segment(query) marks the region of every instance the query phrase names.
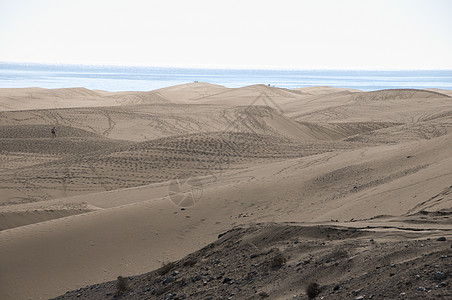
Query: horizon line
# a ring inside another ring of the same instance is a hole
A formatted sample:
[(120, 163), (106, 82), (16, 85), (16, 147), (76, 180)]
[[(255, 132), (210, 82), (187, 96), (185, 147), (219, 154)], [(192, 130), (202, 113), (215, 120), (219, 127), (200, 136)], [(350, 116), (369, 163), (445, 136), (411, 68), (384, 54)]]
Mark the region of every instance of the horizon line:
[(252, 66), (244, 67), (234, 66), (230, 67), (222, 66), (197, 66), (193, 65), (189, 66), (150, 65), (122, 64), (96, 64), (74, 63), (41, 62), (29, 62), (7, 61), (0, 61), (0, 64), (21, 65), (63, 66), (72, 67), (118, 67), (116, 68), (125, 67), (138, 68), (183, 69), (215, 70), (243, 70), (276, 71), (452, 71), (452, 68), (448, 69), (420, 68), (348, 68), (350, 69), (342, 68), (302, 68), (294, 67), (296, 68), (274, 67), (264, 67)]

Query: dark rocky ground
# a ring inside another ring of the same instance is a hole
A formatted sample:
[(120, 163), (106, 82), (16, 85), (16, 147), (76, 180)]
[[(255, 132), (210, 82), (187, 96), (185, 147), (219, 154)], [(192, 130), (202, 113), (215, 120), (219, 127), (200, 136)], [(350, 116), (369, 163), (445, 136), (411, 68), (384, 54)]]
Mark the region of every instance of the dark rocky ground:
[(221, 235), (217, 241), (194, 253), (178, 261), (169, 263), (149, 273), (120, 279), (116, 281), (93, 285), (67, 293), (54, 299), (240, 299), (309, 299), (306, 288), (311, 284), (312, 295), (317, 293), (316, 299), (452, 299), (452, 251), (450, 238), (447, 233), (435, 230), (398, 230), (387, 228), (373, 231), (337, 226), (302, 226), (290, 224), (272, 224), (252, 225), (246, 228), (235, 228)]

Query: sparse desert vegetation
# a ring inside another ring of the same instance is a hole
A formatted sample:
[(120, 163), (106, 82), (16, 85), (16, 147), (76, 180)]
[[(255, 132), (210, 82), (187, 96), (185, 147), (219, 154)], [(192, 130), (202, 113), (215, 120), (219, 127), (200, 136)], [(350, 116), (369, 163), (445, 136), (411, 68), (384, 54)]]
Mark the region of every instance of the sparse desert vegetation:
[(116, 286), (116, 291), (115, 295), (119, 297), (125, 294), (130, 291), (130, 287), (128, 282), (128, 278), (126, 277), (118, 276)]
[(318, 283), (314, 282), (310, 282), (312, 283), (309, 283), (306, 289), (306, 295), (311, 299), (313, 299), (317, 297), (321, 292), (321, 288)]

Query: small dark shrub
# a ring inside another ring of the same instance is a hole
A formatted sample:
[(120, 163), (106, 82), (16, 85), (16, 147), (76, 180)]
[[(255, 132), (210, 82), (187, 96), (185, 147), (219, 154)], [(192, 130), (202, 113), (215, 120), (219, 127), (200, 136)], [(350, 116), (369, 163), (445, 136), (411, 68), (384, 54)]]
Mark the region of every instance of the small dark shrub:
[(154, 290), (152, 294), (159, 297), (160, 296), (164, 294), (166, 294), (171, 291), (171, 289), (174, 287), (171, 285), (168, 285), (160, 287), (155, 290)]
[(116, 285), (117, 291), (116, 290), (116, 295), (119, 296), (131, 290), (130, 289), (128, 282), (128, 278), (120, 276), (118, 276)]
[(192, 259), (189, 259), (183, 262), (183, 266), (185, 267), (189, 266), (187, 267), (191, 267), (194, 266), (197, 262), (198, 261), (194, 258), (190, 258)]
[(269, 296), (270, 295), (266, 292), (263, 291), (258, 294), (261, 298), (268, 298)]
[(279, 253), (271, 259), (269, 263), (269, 266), (274, 269), (280, 268), (281, 267), (286, 263), (286, 259), (283, 254)]
[(320, 294), (321, 290), (319, 284), (312, 282), (307, 286), (306, 291), (307, 296), (311, 299), (313, 299)]
[(158, 273), (163, 276), (164, 275), (168, 273), (174, 266), (174, 263), (170, 262), (169, 262), (165, 264), (160, 268), (158, 269)]

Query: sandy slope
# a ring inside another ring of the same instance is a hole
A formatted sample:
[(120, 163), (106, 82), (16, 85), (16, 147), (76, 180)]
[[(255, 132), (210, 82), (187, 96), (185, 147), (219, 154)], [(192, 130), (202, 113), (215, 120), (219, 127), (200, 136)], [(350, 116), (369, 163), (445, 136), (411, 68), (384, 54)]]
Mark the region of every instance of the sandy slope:
[(346, 94), (357, 92), (361, 92), (360, 90), (352, 89), (341, 88), (324, 86), (317, 86), (313, 87), (297, 88), (291, 90), (297, 91), (302, 93), (306, 93), (312, 95), (322, 95), (333, 94), (337, 94), (341, 93)]
[(56, 89), (28, 88), (17, 88), (13, 89), (0, 89), (0, 111), (22, 110), (39, 109), (52, 109), (64, 107), (75, 107), (94, 106), (111, 105), (109, 101), (105, 101), (99, 93), (95, 91), (88, 90), (84, 88)]
[(205, 83), (199, 82), (184, 84), (163, 88), (153, 91), (156, 93), (158, 93), (167, 99), (171, 99), (171, 101), (175, 101), (179, 102), (200, 100), (200, 99), (225, 92), (229, 90), (229, 89), (223, 86), (219, 85)]
[(225, 91), (228, 89), (222, 86), (204, 83), (192, 83), (146, 92), (110, 92), (89, 90), (85, 88), (45, 89), (41, 88), (8, 88), (0, 89), (0, 111), (12, 111), (42, 109), (52, 109), (82, 107), (117, 106), (119, 105), (138, 104), (151, 104), (184, 101), (192, 99), (200, 98)]
[[(63, 101), (79, 97), (82, 105), (92, 97), (101, 97), (109, 106), (50, 109), (29, 109), (27, 102), (0, 114), (1, 165), (0, 224), (0, 299), (48, 298), (86, 285), (150, 271), (165, 262), (178, 259), (216, 240), (217, 235), (234, 227), (263, 222), (314, 222), (330, 226), (341, 226), (406, 228), (410, 232), (428, 226), (413, 219), (423, 211), (439, 211), (452, 206), (452, 147), (451, 124), (452, 99), (443, 93), (411, 90), (393, 90), (369, 93), (323, 87), (295, 90), (278, 89), (262, 85), (233, 89), (212, 85), (195, 83), (148, 92), (130, 92), (112, 93), (83, 90), (32, 90), (34, 94), (50, 101), (57, 96)], [(189, 178), (197, 184), (196, 204), (183, 210), (172, 202), (168, 194), (175, 191), (175, 177), (182, 183)], [(439, 221), (429, 215), (429, 226), (449, 238), (452, 224), (447, 217)], [(57, 138), (51, 139), (49, 131), (52, 126), (57, 126)], [(15, 95), (24, 95), (30, 91), (14, 90)], [(4, 97), (2, 101), (13, 107), (13, 102)], [(409, 233), (401, 240), (413, 238)], [(3, 94), (14, 93), (4, 89)], [(416, 238), (424, 237), (418, 231)], [(280, 291), (275, 294), (284, 299)]]
[(427, 90), (436, 92), (447, 95), (452, 96), (452, 91), (450, 90), (438, 89), (434, 88), (436, 89), (431, 88), (433, 89), (427, 89)]

